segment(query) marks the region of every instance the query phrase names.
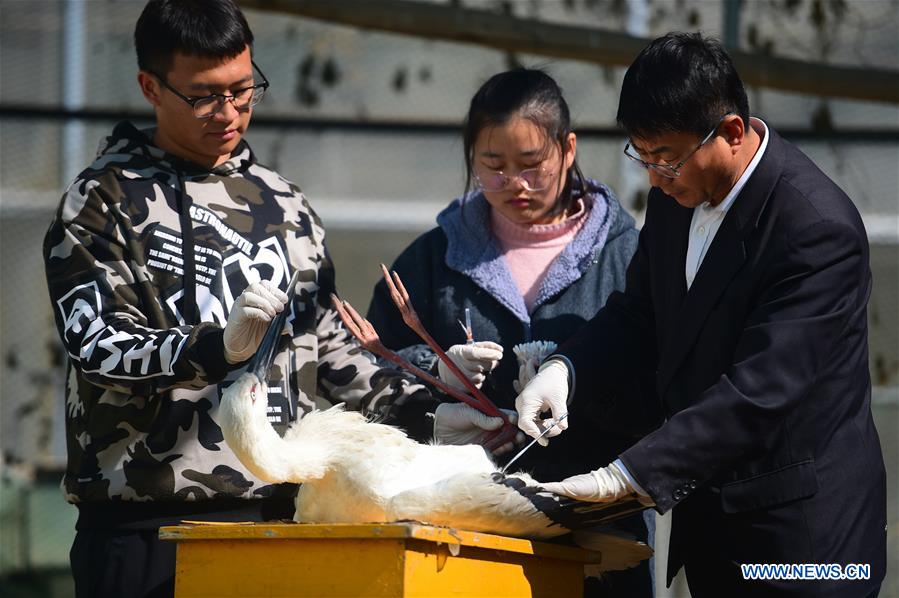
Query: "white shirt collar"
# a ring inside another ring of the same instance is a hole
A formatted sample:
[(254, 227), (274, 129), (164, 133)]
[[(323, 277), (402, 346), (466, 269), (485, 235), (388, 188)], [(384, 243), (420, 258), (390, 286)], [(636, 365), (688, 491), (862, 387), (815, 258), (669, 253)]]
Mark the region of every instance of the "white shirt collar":
[(699, 206), (703, 210), (709, 212), (720, 211), (722, 214), (727, 212), (757, 167), (766, 149), (769, 137), (767, 125), (761, 119), (754, 117), (750, 117), (750, 125), (759, 135), (761, 139), (760, 145), (754, 156), (741, 176), (736, 183), (725, 197), (722, 202), (713, 207), (707, 202)]

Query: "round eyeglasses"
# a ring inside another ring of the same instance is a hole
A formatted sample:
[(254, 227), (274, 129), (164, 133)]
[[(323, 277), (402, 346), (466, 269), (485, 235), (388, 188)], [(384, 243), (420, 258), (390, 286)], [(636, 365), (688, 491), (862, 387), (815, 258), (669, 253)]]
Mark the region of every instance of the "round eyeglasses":
[(485, 191), (492, 192), (502, 191), (508, 188), (514, 180), (519, 180), (526, 191), (535, 192), (545, 190), (550, 186), (555, 173), (543, 167), (524, 169), (516, 175), (510, 175), (500, 171), (489, 170), (475, 173), (475, 177), (480, 188)]
[(714, 127), (700, 142), (691, 152), (676, 164), (672, 165), (665, 163), (657, 163), (647, 162), (643, 160), (638, 156), (631, 153), (631, 147), (630, 142), (626, 143), (624, 150), (624, 154), (633, 161), (639, 164), (644, 168), (652, 171), (666, 178), (675, 179), (681, 175), (680, 170), (693, 155), (710, 140), (712, 139), (721, 124), (732, 113), (728, 113), (721, 117), (718, 122)]
[(212, 117), (224, 107), (225, 103), (230, 101), (237, 111), (245, 111), (259, 103), (270, 85), (266, 77), (255, 63), (251, 61), (252, 65), (264, 80), (260, 83), (233, 91), (229, 94), (211, 94), (199, 97), (190, 97), (183, 94), (168, 83), (165, 78), (154, 72), (150, 71), (160, 82), (163, 86), (192, 107), (194, 116), (199, 119), (207, 119)]

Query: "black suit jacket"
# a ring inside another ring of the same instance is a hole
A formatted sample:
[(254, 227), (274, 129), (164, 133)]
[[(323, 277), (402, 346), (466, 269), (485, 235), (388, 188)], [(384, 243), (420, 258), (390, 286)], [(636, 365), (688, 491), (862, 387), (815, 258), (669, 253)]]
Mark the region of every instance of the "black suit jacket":
[[(805, 156), (770, 128), (766, 152), (724, 219), (688, 292), (684, 270), (692, 213), (656, 188), (651, 191), (638, 249), (629, 267), (626, 290), (612, 295), (605, 308), (560, 351), (574, 364), (578, 401), (590, 401), (592, 389), (640, 372), (648, 362), (655, 365), (658, 402), (618, 397), (619, 403), (630, 400), (634, 418), (657, 417), (659, 410), (668, 421), (621, 455), (622, 461), (663, 512), (675, 507), (669, 562), (669, 579), (686, 561), (689, 580), (728, 569), (733, 582), (740, 563), (870, 563), (872, 584), (885, 575), (885, 467), (870, 408), (866, 307), (872, 284), (867, 240), (861, 218), (849, 198)], [(820, 586), (841, 595), (863, 595), (866, 586), (855, 581), (849, 594), (834, 584)], [(691, 560), (706, 565), (690, 569)]]

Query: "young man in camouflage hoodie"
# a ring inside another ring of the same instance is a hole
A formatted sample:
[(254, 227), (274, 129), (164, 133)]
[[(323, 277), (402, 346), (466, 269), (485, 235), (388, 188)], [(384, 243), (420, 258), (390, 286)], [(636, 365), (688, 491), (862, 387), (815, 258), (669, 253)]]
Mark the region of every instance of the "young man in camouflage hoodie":
[[(279, 428), (314, 408), (340, 403), (404, 425), (414, 436), (425, 437), (431, 428), (423, 413), (433, 408), (430, 395), (392, 370), (379, 370), (342, 327), (328, 300), (334, 289), (334, 271), (324, 245), (324, 229), (297, 186), (258, 163), (242, 135), (268, 83), (251, 59), (252, 32), (232, 0), (152, 0), (145, 8), (135, 32), (141, 90), (156, 112), (157, 128), (141, 131), (128, 122), (117, 125), (94, 161), (68, 188), (44, 242), (46, 272), (57, 325), (69, 357), (66, 403), (68, 464), (63, 484), (66, 497), (80, 509), (71, 560), (78, 596), (170, 595), (173, 590), (174, 544), (158, 542), (157, 527), (184, 519), (253, 520), (292, 517), (295, 485), (268, 486), (246, 470), (224, 442), (217, 420), (220, 397), (257, 348), (268, 319), (283, 308), (291, 310), (270, 383), (270, 419)], [(300, 272), (295, 302), (285, 308), (283, 291), (295, 270)]]

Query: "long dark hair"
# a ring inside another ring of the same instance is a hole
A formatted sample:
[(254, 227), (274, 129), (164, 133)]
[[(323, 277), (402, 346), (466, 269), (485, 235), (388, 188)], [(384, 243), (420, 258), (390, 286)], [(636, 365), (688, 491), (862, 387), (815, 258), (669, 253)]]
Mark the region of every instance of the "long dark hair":
[[(556, 81), (542, 70), (519, 68), (494, 75), (483, 84), (472, 98), (467, 116), (463, 125), (463, 138), (466, 163), (466, 175), (465, 196), (472, 189), (474, 153), (474, 145), (481, 131), (485, 128), (504, 124), (515, 118), (523, 118), (532, 122), (543, 132), (548, 143), (558, 144), (563, 155), (568, 148), (568, 136), (572, 132), (569, 108)], [(575, 159), (565, 173), (565, 183), (551, 214), (566, 213), (584, 193), (584, 177)]]

